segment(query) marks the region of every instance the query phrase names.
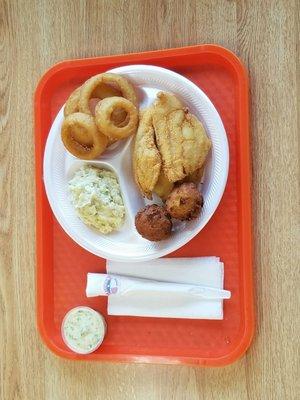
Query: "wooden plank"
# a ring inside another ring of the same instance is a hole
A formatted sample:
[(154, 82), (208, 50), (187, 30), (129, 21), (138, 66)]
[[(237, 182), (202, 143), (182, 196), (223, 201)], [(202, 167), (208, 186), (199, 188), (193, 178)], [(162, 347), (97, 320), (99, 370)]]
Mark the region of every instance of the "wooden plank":
[[(298, 159), (299, 117), (299, 2), (279, 0), (257, 1), (144, 1), (140, 0), (106, 1), (0, 0), (0, 223), (0, 303), (2, 320), (0, 326), (1, 359), (0, 394), (2, 400), (31, 399), (59, 400), (76, 399), (163, 399), (214, 400), (299, 399), (297, 352), (299, 297), (296, 284), (299, 273), (299, 222), (299, 163)], [(35, 327), (35, 250), (33, 106), (32, 101), (34, 89), (40, 76), (54, 63), (63, 59), (122, 53), (187, 45), (216, 42), (238, 53), (250, 71), (253, 179), (253, 202), (257, 323), (255, 340), (247, 355), (231, 366), (221, 369), (204, 369), (178, 366), (130, 365), (72, 362), (59, 359), (51, 354), (41, 343)]]

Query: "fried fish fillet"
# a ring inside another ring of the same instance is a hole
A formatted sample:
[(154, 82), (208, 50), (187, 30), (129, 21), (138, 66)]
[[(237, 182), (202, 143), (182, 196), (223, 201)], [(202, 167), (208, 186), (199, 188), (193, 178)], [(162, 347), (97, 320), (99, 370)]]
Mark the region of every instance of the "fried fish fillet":
[(193, 173), (203, 165), (210, 148), (211, 144), (200, 121), (185, 108), (179, 100), (172, 94), (165, 92), (159, 92), (153, 107), (153, 124), (155, 131), (156, 141), (162, 160), (162, 166), (164, 174), (170, 182), (176, 182)]
[(153, 190), (162, 200), (166, 200), (166, 199), (171, 192), (174, 186), (174, 183), (169, 181), (165, 176), (162, 170), (161, 171), (155, 186)]
[(152, 122), (152, 108), (150, 108), (141, 113), (139, 126), (135, 138), (133, 153), (133, 168), (135, 180), (142, 194), (151, 200), (152, 196), (152, 192), (155, 186), (159, 176), (161, 168), (161, 156), (156, 146), (155, 139), (154, 130)]
[(181, 181), (179, 182), (181, 183), (185, 182), (190, 183), (194, 183), (197, 185), (200, 183), (203, 178), (205, 168), (205, 164), (203, 164), (199, 169), (195, 170), (192, 174), (188, 175)]

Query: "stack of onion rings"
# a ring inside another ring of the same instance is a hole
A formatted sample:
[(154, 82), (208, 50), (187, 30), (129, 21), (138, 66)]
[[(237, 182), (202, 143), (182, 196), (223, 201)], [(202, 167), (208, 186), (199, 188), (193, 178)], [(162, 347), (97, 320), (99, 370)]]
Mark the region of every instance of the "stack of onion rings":
[(71, 154), (82, 159), (92, 159), (97, 157), (104, 151), (106, 147), (118, 140), (128, 137), (136, 132), (138, 123), (138, 100), (134, 88), (131, 83), (121, 76), (113, 73), (103, 73), (90, 78), (84, 84), (73, 91), (66, 102), (64, 109), (64, 115), (65, 119), (62, 126), (61, 135), (64, 145)]

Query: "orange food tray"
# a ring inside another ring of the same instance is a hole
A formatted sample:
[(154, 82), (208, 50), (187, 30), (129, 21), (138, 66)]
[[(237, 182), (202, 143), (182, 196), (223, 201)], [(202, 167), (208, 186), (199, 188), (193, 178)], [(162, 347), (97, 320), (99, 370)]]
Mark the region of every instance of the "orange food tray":
[[(248, 114), (248, 82), (246, 70), (235, 55), (222, 47), (211, 45), (200, 45), (190, 47), (131, 54), (65, 61), (55, 65), (40, 79), (35, 95), (36, 187), (37, 271), (37, 320), (40, 333), (47, 346), (57, 355), (74, 360), (105, 360), (129, 362), (146, 362), (218, 366), (229, 364), (244, 354), (251, 342), (254, 329), (251, 230), (250, 165)], [(58, 111), (72, 90), (92, 75), (103, 72), (111, 68), (130, 64), (151, 64), (171, 69), (189, 78), (207, 94), (221, 115), (229, 139), (230, 161), (228, 182), (220, 205), (211, 220), (197, 236), (170, 257), (219, 256), (225, 265), (225, 288), (232, 291), (232, 298), (224, 303), (224, 319), (220, 321), (107, 316), (107, 301), (105, 297), (85, 298), (86, 272), (105, 272), (105, 260), (91, 254), (80, 247), (64, 232), (53, 215), (47, 199), (43, 183), (43, 158), (45, 143), (52, 123)], [(69, 309), (79, 305), (87, 305), (99, 311), (105, 316), (108, 326), (108, 331), (102, 346), (95, 352), (88, 355), (81, 355), (71, 352), (64, 344), (61, 337), (60, 328), (63, 317)]]

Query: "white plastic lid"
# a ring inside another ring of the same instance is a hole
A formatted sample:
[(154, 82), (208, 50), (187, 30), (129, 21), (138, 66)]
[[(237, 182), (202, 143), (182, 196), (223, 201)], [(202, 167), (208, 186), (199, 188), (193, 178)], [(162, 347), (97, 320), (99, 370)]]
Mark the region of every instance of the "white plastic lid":
[(80, 354), (90, 354), (99, 348), (105, 336), (107, 327), (104, 317), (98, 312), (89, 307), (83, 306), (79, 306), (70, 310), (64, 317), (61, 328), (61, 332), (64, 343), (73, 351)]

